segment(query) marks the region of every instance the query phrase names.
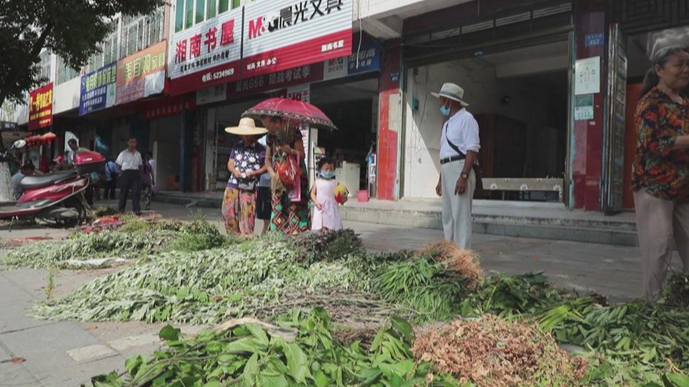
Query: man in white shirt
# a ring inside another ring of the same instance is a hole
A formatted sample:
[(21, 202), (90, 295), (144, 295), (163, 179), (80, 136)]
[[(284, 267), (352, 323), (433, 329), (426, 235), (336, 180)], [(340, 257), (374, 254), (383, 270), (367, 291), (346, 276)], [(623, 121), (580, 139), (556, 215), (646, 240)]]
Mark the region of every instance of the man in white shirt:
[(70, 149), (69, 153), (68, 151), (67, 163), (70, 164), (75, 164), (75, 158), (77, 154), (86, 149), (84, 148), (79, 147), (79, 146), (76, 139), (73, 138), (68, 141), (68, 146)]
[(135, 215), (141, 215), (140, 200), (141, 187), (142, 183), (139, 168), (143, 163), (141, 155), (136, 149), (137, 145), (137, 141), (135, 137), (128, 138), (128, 148), (120, 153), (116, 160), (116, 164), (121, 168), (120, 183), (119, 212), (124, 213), (130, 188), (132, 192), (132, 204)]
[(443, 126), (441, 137), (440, 154), (441, 173), (436, 189), (436, 194), (442, 198), (442, 216), (445, 239), (454, 242), (460, 249), (470, 249), (472, 233), (472, 202), (476, 184), (476, 176), (473, 170), (480, 149), (479, 130), (478, 124), (471, 113), (464, 109), (469, 106), (464, 100), (464, 90), (456, 84), (445, 83), (439, 93), (432, 93), (433, 96), (439, 99), (441, 114), (449, 118)]

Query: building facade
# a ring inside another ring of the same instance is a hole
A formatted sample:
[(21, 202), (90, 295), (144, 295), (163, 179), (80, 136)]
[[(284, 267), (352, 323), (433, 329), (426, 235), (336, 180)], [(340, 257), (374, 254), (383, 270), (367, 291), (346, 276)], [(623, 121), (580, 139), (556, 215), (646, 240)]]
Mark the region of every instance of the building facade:
[[(338, 173), (352, 191), (365, 190), (380, 200), (433, 198), (439, 171), (438, 153), (443, 119), (431, 94), (445, 82), (459, 83), (465, 90), (469, 108), (480, 123), (486, 200), (553, 202), (568, 208), (612, 212), (633, 208), (629, 181), (636, 133), (631, 120), (643, 77), (654, 51), (667, 44), (689, 44), (689, 0), (393, 0), (253, 1), (177, 0), (155, 14), (135, 19), (114, 18), (113, 34), (101, 45), (103, 49), (79, 74), (65, 67), (60, 59), (45, 52), (40, 65), (53, 82), (52, 124), (35, 132), (50, 130), (62, 135), (51, 151), (62, 150), (67, 136), (77, 136), (82, 144), (112, 156), (122, 147), (127, 136), (136, 135), (143, 150), (151, 151), (158, 162), (158, 180), (163, 190), (210, 191), (222, 189), (228, 176), (225, 165), (235, 139), (225, 133), (223, 128), (235, 124), (245, 110), (270, 96), (304, 99), (323, 109), (340, 130), (331, 133), (302, 127), (311, 175), (317, 158), (326, 153), (338, 161)], [(21, 112), (18, 119), (20, 126), (29, 124), (31, 112)]]

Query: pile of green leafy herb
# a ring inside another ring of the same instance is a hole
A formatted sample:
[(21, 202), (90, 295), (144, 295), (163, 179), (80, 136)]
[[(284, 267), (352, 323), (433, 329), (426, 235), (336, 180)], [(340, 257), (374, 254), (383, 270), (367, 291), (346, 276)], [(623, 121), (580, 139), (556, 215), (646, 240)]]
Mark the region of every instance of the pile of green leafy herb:
[[(293, 308), (310, 308), (323, 305), (346, 310), (358, 304), (362, 316), (400, 313), (398, 308), (391, 307), (365, 291), (372, 286), (370, 274), (356, 270), (356, 258), (350, 257), (344, 260), (317, 263), (308, 268), (295, 264), (296, 253), (290, 242), (272, 237), (247, 241), (220, 249), (191, 252), (174, 251), (161, 253), (117, 273), (95, 279), (63, 298), (49, 301), (36, 307), (34, 311), (37, 317), (48, 319), (96, 321), (116, 320), (171, 321), (186, 323), (216, 323), (229, 316), (238, 317), (260, 312), (260, 316), (272, 316)], [(340, 313), (349, 317), (358, 310), (352, 309), (352, 313)]]
[(295, 259), (307, 267), (316, 262), (342, 259), (351, 254), (360, 254), (364, 253), (362, 241), (354, 231), (349, 229), (343, 230), (313, 233), (307, 233), (296, 237), (293, 241), (295, 248), (299, 253)]
[(448, 320), (458, 315), (462, 298), (466, 292), (463, 279), (451, 275), (443, 264), (434, 262), (431, 256), (419, 257), (391, 264), (375, 278), (375, 289), (385, 301), (403, 304), (418, 313), (418, 319), (425, 321), (440, 320)]
[(172, 233), (163, 232), (134, 235), (112, 231), (106, 231), (95, 234), (74, 234), (70, 239), (59, 241), (42, 241), (25, 244), (8, 252), (4, 257), (0, 257), (0, 266), (10, 269), (15, 268), (45, 268), (59, 266), (70, 260), (101, 258), (138, 258), (161, 250), (164, 245), (174, 237)]
[(327, 313), (321, 309), (316, 309), (307, 315), (297, 312), (282, 319), (282, 326), (296, 328), (299, 333), (294, 341), (278, 336), (271, 336), (270, 332), (256, 325), (244, 325), (223, 333), (203, 332), (193, 340), (180, 340), (180, 331), (169, 326), (162, 329), (159, 335), (167, 342), (168, 350), (157, 352), (152, 360), (139, 356), (127, 360), (125, 364), (126, 374), (121, 377), (115, 372), (93, 378), (93, 385), (98, 387), (169, 386), (203, 386), (214, 387), (235, 385), (250, 386), (315, 386), (319, 387), (340, 386), (458, 386), (458, 381), (448, 375), (434, 375), (430, 363), (416, 363), (410, 350), (414, 336), (410, 325), (404, 320), (393, 318), (389, 325), (379, 330), (371, 347), (366, 350), (357, 342), (346, 345), (334, 340), (331, 322)]

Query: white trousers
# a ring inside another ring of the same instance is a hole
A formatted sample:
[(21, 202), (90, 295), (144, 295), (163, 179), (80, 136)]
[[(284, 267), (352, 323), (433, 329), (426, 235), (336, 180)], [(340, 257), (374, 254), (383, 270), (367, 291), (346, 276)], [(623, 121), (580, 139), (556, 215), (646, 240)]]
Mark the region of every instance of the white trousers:
[(445, 239), (453, 242), (461, 249), (471, 249), (472, 227), (472, 202), (476, 184), (474, 171), (472, 169), (465, 193), (455, 195), (455, 187), (465, 165), (465, 160), (447, 163), (441, 166), (442, 192), (442, 219)]
[(642, 190), (634, 192), (639, 242), (642, 254), (642, 264), (644, 295), (647, 301), (655, 301), (661, 297), (675, 247), (678, 250), (685, 272), (689, 272), (689, 203), (677, 203), (673, 201), (656, 198)]

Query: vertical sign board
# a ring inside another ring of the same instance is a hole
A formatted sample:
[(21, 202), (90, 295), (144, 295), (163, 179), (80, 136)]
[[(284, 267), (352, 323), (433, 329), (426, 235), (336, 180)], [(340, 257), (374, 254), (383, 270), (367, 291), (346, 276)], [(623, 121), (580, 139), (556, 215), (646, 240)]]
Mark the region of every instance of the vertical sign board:
[(604, 161), (602, 180), (601, 200), (603, 212), (610, 213), (619, 212), (623, 209), (624, 187), (624, 175), (629, 172), (624, 170), (626, 123), (626, 103), (627, 69), (626, 38), (617, 24), (612, 24), (610, 28), (608, 80), (607, 91), (608, 95), (606, 100), (607, 106), (604, 127), (603, 149)]
[(181, 94), (201, 89), (205, 89), (222, 84), (235, 81), (240, 78), (240, 71), (239, 66), (241, 55), (242, 8), (240, 7), (198, 24), (193, 27), (174, 34), (170, 47), (170, 52), (168, 60), (168, 73), (171, 80), (170, 85), (170, 93), (174, 95)]
[(81, 88), (79, 110), (79, 116), (108, 108), (113, 106), (115, 102), (116, 85), (117, 77), (117, 63), (114, 62), (86, 75), (81, 77)]
[(166, 53), (167, 43), (165, 40), (144, 50), (140, 51), (117, 62), (117, 78), (116, 99), (115, 104), (119, 105), (157, 94), (162, 93), (165, 84), (166, 60)]
[[(286, 97), (288, 99), (310, 103), (310, 84), (303, 85), (287, 88)], [(309, 173), (313, 169), (310, 163), (311, 159), (310, 154), (311, 149), (310, 144), (310, 129), (308, 125), (302, 125), (300, 129), (302, 135), (302, 139), (305, 152), (305, 164)], [(309, 178), (312, 182), (311, 172)]]
[(29, 118), (28, 127), (30, 131), (41, 129), (52, 125), (53, 117), (53, 83), (48, 84), (43, 86), (30, 92), (29, 113)]
[(352, 48), (352, 32), (353, 0), (287, 0), (285, 1), (258, 1), (245, 6), (242, 69), (242, 77), (247, 78), (267, 74), (350, 55)]

